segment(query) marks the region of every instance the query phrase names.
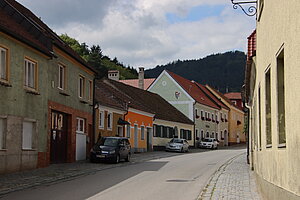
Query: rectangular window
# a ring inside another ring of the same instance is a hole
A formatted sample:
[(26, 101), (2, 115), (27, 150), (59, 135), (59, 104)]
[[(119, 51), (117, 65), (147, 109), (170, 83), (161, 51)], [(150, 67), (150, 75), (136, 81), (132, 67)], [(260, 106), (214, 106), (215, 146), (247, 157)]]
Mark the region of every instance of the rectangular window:
[(128, 125), (126, 125), (126, 134), (127, 138), (130, 138), (131, 136), (131, 129), (130, 124)]
[(90, 79), (88, 82), (88, 100), (91, 101), (92, 101), (93, 95), (93, 83)]
[(285, 121), (285, 92), (284, 69), (284, 52), (283, 50), (277, 58), (277, 97), (278, 103), (277, 101), (278, 111), (278, 126), (279, 144), (281, 145), (285, 145), (286, 141)]
[(167, 127), (163, 126), (162, 127), (162, 132), (163, 130), (162, 135), (163, 138), (168, 138), (168, 131)]
[(169, 131), (169, 138), (173, 138), (175, 134), (175, 129), (171, 127), (168, 127)]
[(81, 118), (77, 118), (77, 122), (76, 133), (80, 133), (84, 134), (85, 132), (85, 119)]
[(100, 111), (99, 114), (99, 128), (104, 128), (104, 111)]
[(144, 140), (145, 138), (145, 130), (144, 126), (141, 126), (141, 140)]
[(2, 47), (0, 47), (0, 80), (8, 81), (8, 54), (8, 50)]
[(162, 135), (162, 126), (157, 125), (156, 128), (156, 135), (157, 137), (161, 137)]
[(107, 127), (108, 129), (112, 129), (113, 120), (113, 116), (112, 113), (108, 113), (107, 116)]
[(58, 67), (59, 71), (58, 69), (58, 88), (64, 90), (65, 88), (65, 66), (59, 64)]
[(37, 89), (37, 63), (34, 62), (30, 60), (26, 59), (24, 61), (24, 85), (29, 88), (33, 89)]
[(204, 139), (204, 132), (205, 131), (201, 130), (201, 134), (200, 138), (201, 140)]
[(6, 120), (2, 118), (0, 118), (0, 149), (5, 149), (5, 142), (6, 138), (5, 140), (6, 125)]
[(272, 139), (271, 122), (271, 81), (270, 68), (265, 75), (265, 91), (266, 109), (265, 108), (266, 116), (266, 142), (269, 147), (272, 143)]
[(259, 123), (258, 121), (259, 125), (258, 123), (259, 129), (259, 149), (261, 150), (262, 143), (262, 139), (261, 126), (261, 90), (259, 86), (258, 93), (258, 103), (259, 101), (258, 110), (259, 108), (258, 112), (259, 118), (258, 117)]
[(79, 76), (78, 89), (78, 94), (80, 98), (83, 98), (84, 96), (85, 80), (85, 78), (83, 76)]
[(33, 147), (32, 141), (33, 137), (34, 129), (34, 124), (35, 123), (31, 122), (24, 121), (23, 123), (22, 140), (22, 149), (32, 149)]

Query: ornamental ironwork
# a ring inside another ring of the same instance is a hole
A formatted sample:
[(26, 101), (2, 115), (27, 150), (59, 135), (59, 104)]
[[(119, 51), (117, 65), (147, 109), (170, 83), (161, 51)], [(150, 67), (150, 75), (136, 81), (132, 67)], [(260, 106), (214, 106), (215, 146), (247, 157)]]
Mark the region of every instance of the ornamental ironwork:
[[(240, 7), (245, 14), (249, 16), (255, 16), (257, 12), (257, 1), (239, 1), (231, 0), (234, 9), (238, 9)], [(245, 8), (244, 6), (245, 4)]]

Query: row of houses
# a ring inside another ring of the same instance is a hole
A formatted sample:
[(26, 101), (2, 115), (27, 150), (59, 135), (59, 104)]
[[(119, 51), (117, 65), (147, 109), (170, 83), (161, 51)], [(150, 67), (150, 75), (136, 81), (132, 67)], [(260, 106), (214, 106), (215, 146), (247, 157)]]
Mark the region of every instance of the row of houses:
[(209, 137), (218, 139), (221, 145), (227, 145), (246, 141), (243, 133), (244, 113), (235, 103), (213, 88), (183, 78), (169, 71), (165, 71), (156, 79), (145, 81), (142, 69), (137, 82), (141, 89), (123, 83), (117, 80), (118, 72), (114, 71), (109, 74), (109, 78), (95, 80), (96, 72), (45, 24), (29, 10), (14, 0), (0, 0), (0, 137), (0, 173), (5, 173), (48, 166), (53, 163), (73, 162), (86, 159), (91, 148), (100, 137), (107, 136), (129, 137), (133, 151), (142, 152), (163, 149), (166, 143), (173, 137), (185, 138), (193, 146), (203, 138)]

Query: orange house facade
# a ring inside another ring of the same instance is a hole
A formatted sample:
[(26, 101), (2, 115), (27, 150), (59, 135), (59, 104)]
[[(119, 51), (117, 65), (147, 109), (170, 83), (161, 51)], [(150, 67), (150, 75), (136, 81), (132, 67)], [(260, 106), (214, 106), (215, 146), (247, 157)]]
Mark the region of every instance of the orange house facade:
[(141, 152), (152, 151), (153, 149), (152, 139), (153, 131), (153, 126), (154, 114), (146, 112), (131, 108), (130, 109), (129, 107), (128, 112), (125, 116), (125, 120), (131, 124), (126, 125), (126, 133), (125, 137), (129, 138), (132, 149), (135, 152)]

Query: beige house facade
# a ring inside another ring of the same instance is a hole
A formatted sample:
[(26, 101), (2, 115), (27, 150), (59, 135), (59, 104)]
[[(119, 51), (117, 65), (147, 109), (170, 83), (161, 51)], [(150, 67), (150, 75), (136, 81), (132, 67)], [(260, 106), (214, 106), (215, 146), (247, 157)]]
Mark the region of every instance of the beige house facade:
[(300, 80), (300, 39), (299, 35), (300, 31), (300, 1), (296, 0), (289, 0), (285, 1), (279, 0), (258, 0), (257, 27), (256, 34), (252, 34), (248, 39), (248, 45), (250, 50), (247, 61), (246, 74), (245, 96), (246, 104), (249, 109), (249, 114), (250, 164), (256, 175), (258, 184), (265, 199), (300, 199), (300, 136), (299, 132), (300, 124), (300, 103), (298, 102), (300, 98), (299, 88)]

